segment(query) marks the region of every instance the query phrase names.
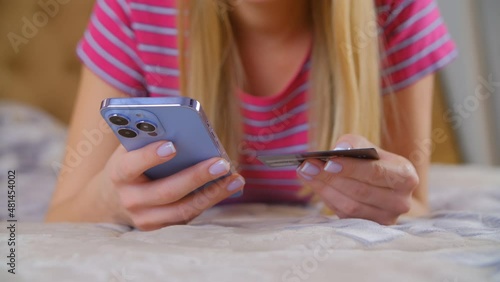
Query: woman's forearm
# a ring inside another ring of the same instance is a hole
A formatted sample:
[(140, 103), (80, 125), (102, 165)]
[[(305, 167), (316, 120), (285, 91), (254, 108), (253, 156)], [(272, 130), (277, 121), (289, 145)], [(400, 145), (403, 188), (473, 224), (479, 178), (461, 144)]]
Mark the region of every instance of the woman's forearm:
[(91, 181), (76, 194), (68, 198), (59, 200), (58, 199), (54, 199), (50, 206), (45, 219), (48, 222), (100, 222), (125, 223), (121, 216), (118, 208), (117, 199), (106, 189), (95, 180)]

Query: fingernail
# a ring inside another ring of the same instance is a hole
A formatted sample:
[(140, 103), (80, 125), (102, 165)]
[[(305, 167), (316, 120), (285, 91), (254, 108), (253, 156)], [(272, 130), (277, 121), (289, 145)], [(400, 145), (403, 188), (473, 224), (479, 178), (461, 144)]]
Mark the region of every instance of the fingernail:
[(352, 147), (349, 143), (345, 142), (341, 142), (336, 145), (336, 147), (332, 150), (348, 150), (352, 148)]
[(243, 190), (240, 190), (236, 192), (229, 197), (230, 198), (236, 198), (240, 197), (244, 194)]
[(310, 181), (314, 179), (313, 178), (309, 176), (304, 174), (299, 170), (297, 172), (298, 176), (299, 175), (306, 180)]
[(227, 186), (227, 190), (229, 191), (233, 191), (236, 190), (244, 185), (245, 183), (244, 179), (241, 176), (237, 178)]
[(210, 174), (215, 176), (224, 173), (228, 172), (230, 167), (229, 163), (225, 160), (220, 160), (210, 166), (209, 168), (209, 172)]
[(343, 168), (342, 165), (339, 164), (335, 162), (330, 160), (330, 162), (329, 160), (324, 168), (325, 171), (332, 173), (338, 173), (343, 170), (341, 169)]
[(314, 176), (319, 174), (320, 173), (320, 169), (314, 165), (308, 162), (304, 162), (306, 163), (300, 168), (300, 172), (307, 175)]
[(166, 142), (166, 143), (160, 146), (157, 150), (157, 155), (160, 157), (166, 157), (176, 152), (176, 150), (172, 142)]

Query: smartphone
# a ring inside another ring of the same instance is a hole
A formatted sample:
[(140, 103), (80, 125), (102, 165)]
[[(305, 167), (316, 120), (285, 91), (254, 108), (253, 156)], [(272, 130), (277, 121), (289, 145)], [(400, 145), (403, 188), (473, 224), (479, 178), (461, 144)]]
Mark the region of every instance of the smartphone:
[[(167, 98), (110, 98), (102, 101), (100, 112), (119, 140), (128, 151), (135, 150), (154, 142), (164, 140), (172, 141), (176, 149), (176, 156), (169, 161), (149, 169), (144, 174), (152, 179), (164, 178), (213, 157), (221, 157), (231, 163), (229, 158), (206, 117), (199, 102), (193, 99), (182, 97), (169, 97)], [(225, 177), (235, 171), (231, 164), (231, 170)]]

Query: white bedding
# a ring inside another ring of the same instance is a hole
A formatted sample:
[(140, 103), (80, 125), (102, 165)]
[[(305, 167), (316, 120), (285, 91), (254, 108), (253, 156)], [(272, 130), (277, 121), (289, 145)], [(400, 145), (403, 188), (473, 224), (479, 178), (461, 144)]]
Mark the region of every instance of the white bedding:
[[(368, 221), (355, 219), (343, 220), (319, 215), (316, 209), (283, 206), (251, 205), (216, 207), (185, 226), (174, 226), (151, 232), (132, 231), (122, 226), (103, 224), (62, 224), (18, 223), (18, 264), (16, 278), (23, 281), (276, 281), (451, 281), (500, 281), (500, 170), (479, 167), (461, 167), (433, 166), (431, 177), (431, 204), (434, 211), (428, 217), (415, 219), (404, 218), (399, 225), (387, 227)], [(6, 229), (2, 228), (0, 240), (3, 261), (7, 236)], [(6, 263), (0, 263), (0, 275), (10, 280), (14, 276), (7, 273)]]
[[(474, 281), (500, 281), (500, 169), (466, 166), (433, 166), (431, 170), (430, 200), (432, 212), (428, 217), (413, 219), (403, 218), (398, 225), (387, 227), (368, 221), (355, 219), (345, 220), (320, 215), (316, 209), (284, 206), (250, 205), (215, 207), (185, 226), (173, 226), (151, 232), (139, 232), (123, 226), (104, 224), (47, 224), (32, 222), (42, 217), (55, 175), (51, 168), (52, 160), (60, 153), (55, 150), (53, 156), (43, 156), (36, 159), (44, 160), (37, 169), (25, 169), (22, 163), (15, 163), (22, 173), (19, 178), (21, 220), (17, 224), (17, 263), (15, 276), (7, 272), (7, 241), (9, 234), (5, 227), (0, 228), (0, 281), (258, 281), (428, 281), (451, 282)], [(21, 159), (3, 142), (0, 146), (0, 168), (14, 167), (10, 159)], [(41, 136), (32, 138), (42, 144), (61, 144), (61, 138), (47, 142)], [(25, 155), (30, 146), (14, 142), (20, 154)], [(5, 197), (1, 193), (1, 219), (5, 221)], [(3, 119), (2, 130), (6, 130), (5, 116), (0, 115)], [(64, 137), (64, 132), (57, 128), (53, 130)], [(47, 131), (48, 125), (36, 126)], [(43, 150), (31, 148), (34, 154)], [(42, 118), (35, 118), (40, 122), (48, 122)], [(9, 112), (4, 106), (1, 113)]]

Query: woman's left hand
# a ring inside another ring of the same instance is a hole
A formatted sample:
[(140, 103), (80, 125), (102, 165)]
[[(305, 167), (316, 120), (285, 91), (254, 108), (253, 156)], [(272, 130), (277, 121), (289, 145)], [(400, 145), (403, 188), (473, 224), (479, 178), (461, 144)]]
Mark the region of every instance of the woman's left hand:
[(409, 211), (412, 203), (412, 194), (419, 182), (417, 173), (412, 163), (405, 158), (379, 148), (361, 136), (349, 134), (341, 137), (337, 142), (336, 149), (365, 148), (372, 147), (376, 148), (380, 158), (379, 160), (367, 160), (341, 157), (332, 159), (326, 163), (312, 158), (304, 162), (297, 170), (298, 177), (312, 188), (315, 193), (323, 200), (325, 204), (341, 218), (360, 218), (372, 220), (385, 225), (395, 224), (399, 216)]

